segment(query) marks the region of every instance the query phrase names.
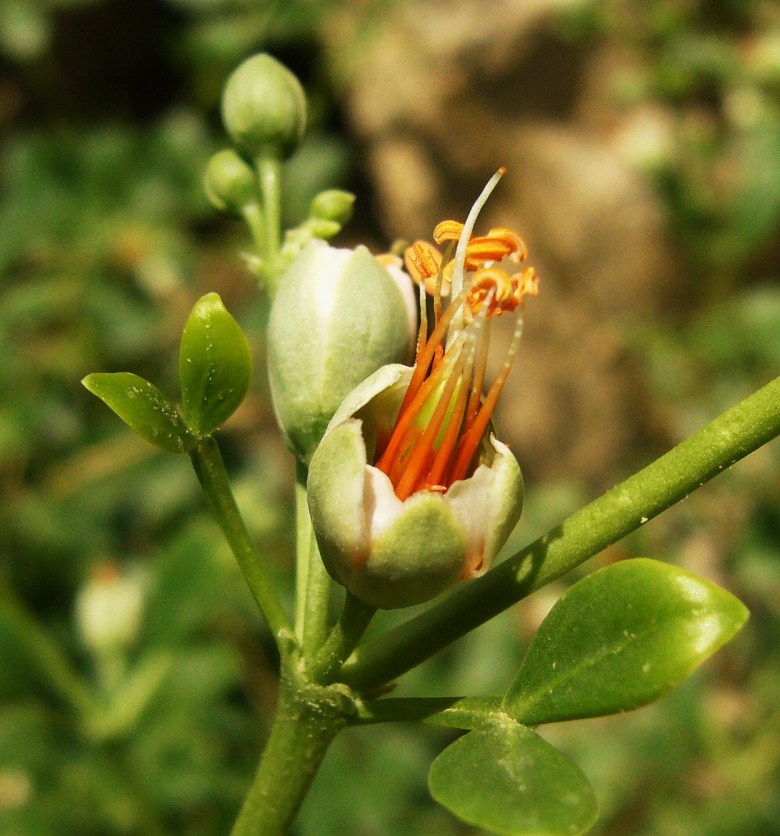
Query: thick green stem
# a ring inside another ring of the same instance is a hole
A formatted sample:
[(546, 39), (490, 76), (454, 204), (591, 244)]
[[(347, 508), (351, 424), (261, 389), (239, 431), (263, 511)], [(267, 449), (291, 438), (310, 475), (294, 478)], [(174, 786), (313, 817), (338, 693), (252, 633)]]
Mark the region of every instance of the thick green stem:
[(347, 592), (341, 616), (325, 644), (309, 668), (309, 674), (314, 681), (324, 684), (333, 682), (341, 665), (357, 645), (376, 611), (376, 608), (364, 602)]
[(395, 678), (544, 585), (567, 572), (670, 507), (735, 462), (780, 434), (780, 377), (712, 421), (662, 457), (568, 518), (555, 528), (479, 578), (463, 586), (450, 597), (384, 635), (359, 647), (341, 669), (340, 680), (358, 690), (367, 691)]
[(253, 543), (244, 523), (232, 492), (222, 458), (216, 441), (210, 436), (200, 440), (190, 453), (194, 469), (220, 527), (241, 569), (255, 599), (266, 619), (279, 648), (287, 646), (292, 636), (292, 629), (259, 553)]
[(340, 693), (294, 681), (283, 676), (277, 710), (270, 737), (255, 777), (247, 795), (233, 830), (233, 836), (280, 836), (288, 830), (333, 738), (346, 723), (345, 717), (348, 700)]

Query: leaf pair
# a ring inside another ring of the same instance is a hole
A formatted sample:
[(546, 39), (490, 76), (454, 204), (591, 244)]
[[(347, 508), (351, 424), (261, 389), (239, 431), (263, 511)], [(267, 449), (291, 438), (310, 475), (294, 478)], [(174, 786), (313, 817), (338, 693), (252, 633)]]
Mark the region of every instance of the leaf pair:
[(82, 380), (84, 386), (108, 405), (130, 428), (154, 445), (168, 452), (187, 452), (202, 438), (212, 433), (239, 407), (248, 390), (251, 372), (251, 357), (249, 345), (240, 327), (224, 306), (218, 294), (210, 292), (197, 301), (190, 314), (183, 332), (180, 347), (179, 367), (183, 416), (158, 388), (143, 378), (128, 372), (90, 374)]
[(504, 698), (502, 710), (487, 717), (485, 725), (461, 737), (434, 761), (428, 778), (432, 796), (462, 819), (498, 834), (576, 834), (587, 830), (596, 818), (596, 800), (588, 781), (574, 763), (531, 730), (528, 726), (627, 711), (653, 701), (685, 679), (702, 662), (737, 633), (749, 615), (742, 603), (729, 593), (678, 568), (648, 559), (633, 559), (599, 570), (571, 587), (555, 605), (535, 635), (515, 679)]

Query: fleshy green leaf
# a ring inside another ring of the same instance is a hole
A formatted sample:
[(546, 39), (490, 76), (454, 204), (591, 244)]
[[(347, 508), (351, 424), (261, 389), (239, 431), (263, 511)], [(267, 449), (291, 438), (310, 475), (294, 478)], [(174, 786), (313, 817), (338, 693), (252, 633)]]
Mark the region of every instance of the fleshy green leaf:
[(210, 292), (197, 301), (188, 319), (181, 338), (179, 364), (184, 416), (187, 423), (198, 436), (208, 435), (226, 420), (241, 405), (249, 386), (251, 371), (251, 355), (248, 342), (238, 324), (224, 306), (218, 294)]
[(105, 403), (132, 429), (150, 443), (168, 452), (185, 452), (193, 446), (195, 441), (173, 405), (157, 387), (140, 376), (126, 372), (114, 373), (93, 373), (83, 379), (81, 384)]
[(629, 710), (651, 702), (683, 681), (696, 667), (738, 632), (748, 618), (748, 611), (737, 598), (709, 582), (668, 564), (643, 558), (624, 561), (591, 574), (570, 588), (558, 601), (540, 627), (527, 652), (517, 676), (506, 697), (505, 708), (509, 715), (528, 725), (602, 715)]
[(592, 788), (578, 767), (564, 755), (529, 729), (507, 718), (464, 735), (442, 752), (431, 765), (428, 784), (433, 798), (466, 822), (498, 834), (537, 834), (574, 836), (587, 830), (596, 819), (597, 807)]

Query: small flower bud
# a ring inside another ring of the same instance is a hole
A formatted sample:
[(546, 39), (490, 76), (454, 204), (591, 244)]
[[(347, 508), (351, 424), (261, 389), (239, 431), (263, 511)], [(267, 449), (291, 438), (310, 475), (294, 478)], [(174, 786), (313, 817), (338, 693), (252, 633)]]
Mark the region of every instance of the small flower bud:
[(212, 156), (207, 166), (204, 177), (204, 186), (207, 197), (214, 207), (220, 211), (237, 213), (245, 206), (257, 198), (256, 189), (256, 179), (253, 169), (234, 151), (225, 149)]
[(364, 246), (353, 250), (332, 248), (322, 241), (312, 240), (303, 250), (282, 277), (271, 308), (268, 332), (268, 367), (274, 410), (289, 447), (302, 461), (308, 461), (338, 406), (350, 390), (384, 364), (403, 360), (410, 352), (415, 327), (409, 317), (414, 307), (411, 285), (399, 284), (376, 260)]
[(109, 653), (126, 649), (134, 643), (140, 630), (143, 604), (143, 588), (140, 577), (133, 574), (121, 574), (115, 565), (107, 563), (98, 567), (79, 593), (76, 602), (76, 620), (82, 641), (94, 653)]
[(352, 216), (355, 198), (354, 194), (336, 189), (332, 189), (321, 192), (314, 197), (310, 206), (310, 215), (314, 219), (334, 222), (342, 227), (348, 223)]
[(258, 54), (244, 61), (228, 78), (222, 98), (222, 115), (225, 128), (239, 150), (253, 157), (268, 155), (281, 159), (290, 155), (300, 143), (305, 130), (307, 114), (305, 94), (297, 78), (285, 67), (270, 55)]

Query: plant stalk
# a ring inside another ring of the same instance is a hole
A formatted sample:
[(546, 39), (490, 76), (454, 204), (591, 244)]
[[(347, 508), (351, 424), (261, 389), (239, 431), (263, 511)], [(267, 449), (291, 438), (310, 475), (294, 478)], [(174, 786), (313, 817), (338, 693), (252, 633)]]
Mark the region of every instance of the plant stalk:
[(262, 560), (247, 530), (235, 500), (217, 442), (209, 436), (200, 440), (190, 453), (194, 469), (217, 521), (235, 557), (258, 605), (266, 619), (279, 649), (286, 646), (293, 634), (291, 626)]
[(234, 836), (280, 836), (287, 832), (319, 768), (329, 745), (338, 732), (346, 723), (344, 697), (340, 694), (293, 680), (283, 675), (278, 706), (270, 737), (253, 782), (246, 796), (232, 832)]
[(281, 236), (281, 204), (280, 181), (280, 161), (275, 157), (260, 156), (256, 159), (255, 163), (264, 219), (264, 230), (265, 236), (260, 250), (263, 258), (271, 265), (279, 252)]
[(337, 677), (338, 670), (343, 662), (355, 648), (363, 635), (375, 613), (376, 608), (360, 600), (347, 591), (343, 610), (339, 620), (319, 653), (308, 670), (312, 680), (324, 685), (333, 682)]

